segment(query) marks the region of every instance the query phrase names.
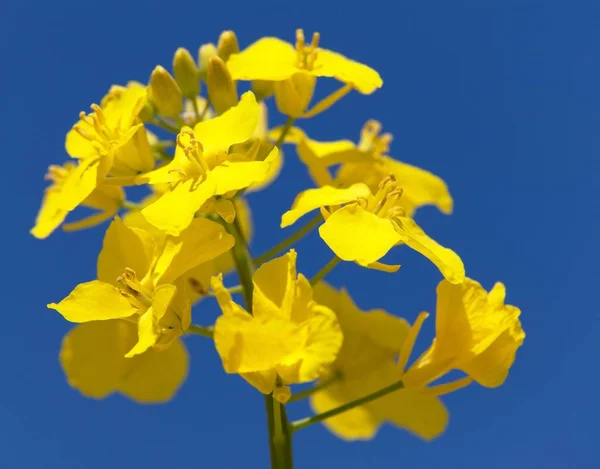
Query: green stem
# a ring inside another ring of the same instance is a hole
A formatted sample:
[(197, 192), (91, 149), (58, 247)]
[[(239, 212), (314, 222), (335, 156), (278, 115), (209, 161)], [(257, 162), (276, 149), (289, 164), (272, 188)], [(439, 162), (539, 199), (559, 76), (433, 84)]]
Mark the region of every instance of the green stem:
[[(274, 400), (271, 394), (265, 396), (265, 403), (267, 414), (271, 465), (272, 469), (292, 469), (293, 462), (292, 458), (291, 433), (285, 409), (282, 404)], [(227, 231), (235, 238), (235, 244), (233, 248), (233, 255), (242, 288), (247, 310), (252, 315), (252, 300), (253, 286), (252, 277), (254, 270), (254, 265), (250, 256), (247, 244), (240, 226), (238, 218), (231, 224), (226, 224)]]
[(213, 338), (214, 336), (214, 326), (202, 326), (194, 324), (190, 325), (186, 332), (186, 333), (200, 335), (209, 338)]
[(179, 133), (179, 129), (173, 125), (165, 121), (159, 117), (157, 116), (151, 121), (149, 122), (163, 129), (172, 133), (177, 134)]
[(393, 384), (368, 395), (335, 408), (317, 415), (298, 420), (290, 424), (290, 428), (292, 432), (297, 431), (322, 421), (350, 410), (361, 405), (363, 405), (375, 400), (393, 392), (404, 388), (404, 384), (401, 380)]
[(324, 389), (331, 385), (332, 383), (341, 379), (341, 374), (335, 374), (328, 378), (324, 380), (315, 386), (311, 388), (305, 390), (292, 395), (288, 402), (289, 403), (295, 402), (309, 397), (315, 393)]
[(321, 214), (318, 214), (300, 229), (282, 241), (254, 259), (254, 262), (257, 266), (274, 257), (294, 244), (309, 233), (314, 228), (323, 220)]
[(284, 125), (281, 130), (281, 132), (277, 140), (274, 145), (274, 147), (280, 148), (284, 141), (285, 137), (295, 121), (295, 118), (291, 117), (288, 117)]
[(310, 281), (310, 284), (314, 286), (322, 280), (341, 260), (339, 257), (335, 256), (318, 271)]

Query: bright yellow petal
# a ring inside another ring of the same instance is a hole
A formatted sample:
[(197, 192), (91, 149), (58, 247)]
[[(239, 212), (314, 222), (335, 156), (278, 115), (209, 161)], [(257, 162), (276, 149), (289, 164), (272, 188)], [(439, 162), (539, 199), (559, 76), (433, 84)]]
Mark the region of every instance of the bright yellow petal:
[(136, 338), (136, 330), (133, 324), (115, 320), (111, 321), (93, 322), (79, 325), (70, 330), (63, 340), (60, 355), (60, 362), (69, 384), (86, 396), (96, 398), (103, 398), (115, 391), (118, 387), (122, 377), (129, 369), (130, 364), (123, 355)]
[(367, 186), (363, 184), (357, 183), (348, 188), (341, 189), (329, 186), (324, 186), (317, 189), (309, 189), (299, 194), (294, 201), (291, 209), (282, 215), (281, 228), (289, 226), (296, 222), (299, 218), (311, 211), (321, 207), (330, 206), (335, 206), (350, 202), (355, 201), (361, 198), (366, 198), (371, 196), (371, 192)]
[(450, 282), (454, 284), (460, 284), (465, 278), (465, 271), (463, 262), (457, 254), (453, 251), (440, 245), (426, 234), (411, 218), (405, 217), (395, 218), (395, 222), (402, 242), (423, 255), (436, 265), (444, 277)]
[(134, 311), (127, 299), (121, 295), (117, 288), (112, 285), (98, 281), (93, 281), (80, 284), (71, 292), (72, 293), (58, 304), (54, 303), (48, 304), (48, 308), (56, 310), (68, 321), (79, 323), (91, 321), (96, 321), (123, 318), (133, 315)]
[(290, 320), (296, 291), (296, 260), (297, 256), (295, 250), (290, 250), (289, 252), (262, 265), (258, 268), (253, 277), (254, 292), (253, 295), (253, 314), (257, 317), (268, 318), (270, 317)]
[(174, 187), (166, 191), (158, 200), (141, 211), (146, 220), (160, 230), (170, 235), (177, 236), (186, 228), (187, 228), (193, 219), (194, 215), (207, 200), (215, 194), (215, 179), (211, 177), (209, 172), (209, 177), (201, 183), (194, 180), (187, 180), (179, 183)]
[(259, 318), (241, 313), (220, 316), (216, 321), (214, 335), (215, 345), (223, 363), (224, 368), (227, 373), (246, 373), (273, 369), (287, 356), (300, 346), (304, 341), (306, 332), (289, 322), (275, 318)]
[(141, 315), (138, 321), (138, 341), (125, 355), (125, 357), (130, 358), (143, 353), (155, 345), (158, 338), (158, 334), (155, 327), (155, 321), (152, 306), (145, 313)]
[(74, 222), (66, 223), (62, 227), (65, 232), (69, 232), (76, 231), (96, 226), (112, 218), (116, 213), (116, 211), (107, 213), (106, 212), (102, 212), (91, 215)]
[(218, 117), (198, 123), (194, 128), (194, 133), (203, 146), (204, 153), (212, 155), (220, 151), (227, 151), (231, 145), (245, 142), (253, 136), (257, 126), (260, 113), (260, 108), (253, 93), (249, 91), (242, 95), (238, 104), (234, 106)]
[(131, 370), (124, 378), (118, 387), (119, 391), (136, 401), (142, 403), (160, 403), (168, 401), (173, 398), (175, 394), (187, 377), (188, 367), (188, 354), (182, 342), (177, 339), (168, 349), (160, 351), (149, 350), (143, 354), (126, 360), (132, 361)]
[(222, 274), (218, 274), (210, 279), (210, 285), (213, 292), (222, 311), (223, 315), (230, 316), (234, 316), (238, 315), (241, 316), (250, 315), (243, 308), (233, 301), (231, 295), (228, 290), (224, 287), (223, 283)]
[(216, 167), (210, 172), (210, 176), (215, 182), (216, 188), (214, 192), (215, 195), (222, 195), (232, 191), (244, 189), (256, 183), (261, 183), (267, 180), (271, 175), (271, 167), (278, 156), (279, 151), (275, 146), (264, 161), (238, 162), (226, 162)]
[(69, 211), (62, 208), (60, 200), (61, 198), (59, 193), (55, 190), (50, 189), (45, 192), (41, 207), (36, 218), (34, 227), (29, 231), (33, 236), (39, 239), (45, 239), (64, 221), (69, 212)]
[(129, 176), (147, 172), (152, 170), (155, 164), (155, 160), (150, 147), (144, 126), (143, 125), (138, 127), (133, 136), (116, 150), (114, 162), (111, 171), (111, 175), (116, 176)]
[(270, 369), (262, 372), (242, 373), (241, 375), (246, 381), (257, 389), (264, 394), (269, 394), (273, 392), (276, 386), (277, 374), (275, 369)]
[[(72, 129), (66, 134), (65, 146), (67, 153), (73, 158), (83, 159), (92, 158), (98, 155), (98, 151), (89, 140), (80, 135), (76, 130)], [(82, 121), (79, 121), (76, 125)]]
[(357, 204), (352, 204), (335, 211), (319, 229), (320, 236), (338, 257), (346, 261), (355, 261), (362, 265), (367, 265), (379, 260), (394, 246), (403, 238), (395, 230), (391, 220), (381, 218), (374, 214), (363, 209)]
[(503, 383), (514, 360), (517, 350), (522, 344), (525, 336), (519, 320), (520, 310), (516, 307), (503, 304), (504, 288), (498, 283), (489, 296), (478, 282), (467, 278), (461, 285), (453, 285), (446, 281), (440, 282), (437, 292), (438, 296), (436, 322), (436, 345), (434, 359), (439, 360), (449, 357), (454, 359), (453, 363), (455, 368), (460, 368), (484, 386), (495, 387)]
[(227, 66), (233, 80), (261, 80), (278, 81), (287, 79), (299, 71), (296, 65), (296, 51), (292, 45), (279, 39), (272, 37), (265, 37), (255, 42), (238, 54), (232, 54), (227, 61)]
[(222, 225), (208, 219), (196, 218), (190, 224), (178, 237), (170, 236), (166, 238), (162, 252), (158, 258), (153, 270), (155, 275), (154, 282), (170, 283), (191, 269), (224, 253), (233, 247), (235, 240), (230, 234), (226, 233)]
[(60, 189), (60, 203), (63, 209), (71, 211), (85, 200), (95, 190), (98, 185), (100, 180), (105, 177), (109, 169), (109, 161), (104, 159), (92, 159), (80, 160), (75, 170), (71, 172)]
[(116, 279), (123, 274), (126, 268), (132, 269), (141, 280), (148, 270), (152, 261), (155, 246), (151, 235), (141, 229), (127, 227), (117, 216), (115, 218), (105, 233), (102, 250), (99, 255), (97, 265), (97, 276), (100, 281), (116, 285)]
[(329, 308), (318, 305), (313, 305), (311, 318), (305, 321), (301, 325), (306, 331), (306, 341), (292, 353), (285, 357), (277, 367), (278, 374), (286, 384), (309, 382), (318, 378), (335, 360), (342, 345), (343, 337), (339, 323), (334, 313)]
[(383, 82), (379, 74), (371, 68), (365, 65), (347, 58), (340, 54), (326, 49), (319, 49), (317, 55), (312, 72), (315, 76), (334, 77), (344, 83), (352, 84), (361, 94), (370, 94), (383, 85)]

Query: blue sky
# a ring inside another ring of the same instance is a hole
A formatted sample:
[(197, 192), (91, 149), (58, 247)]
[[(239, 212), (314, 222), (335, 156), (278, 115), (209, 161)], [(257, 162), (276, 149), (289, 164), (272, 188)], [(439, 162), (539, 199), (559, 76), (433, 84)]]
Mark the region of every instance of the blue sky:
[[(101, 402), (86, 399), (67, 385), (56, 358), (62, 337), (71, 325), (44, 305), (64, 297), (76, 283), (92, 279), (104, 228), (70, 234), (59, 232), (42, 242), (28, 235), (42, 196), (46, 166), (65, 161), (64, 136), (81, 111), (100, 99), (111, 84), (147, 79), (155, 64), (170, 65), (174, 50), (181, 45), (195, 51), (201, 43), (215, 41), (221, 29), (235, 29), (243, 46), (266, 34), (292, 39), (296, 27), (321, 31), (322, 45), (369, 64), (381, 73), (385, 86), (372, 96), (350, 95), (325, 114), (306, 123), (307, 133), (318, 139), (356, 138), (365, 119), (377, 118), (394, 137), (392, 156), (435, 172), (447, 181), (455, 199), (455, 212), (450, 218), (426, 207), (416, 218), (434, 238), (460, 253), (469, 275), (489, 288), (499, 279), (507, 285), (508, 303), (520, 306), (527, 337), (505, 386), (492, 391), (475, 386), (444, 398), (452, 417), (446, 434), (431, 444), (387, 426), (369, 443), (345, 443), (318, 426), (297, 434), (295, 441), (297, 468), (345, 467), (460, 468), (468, 469), (598, 467), (597, 428), (600, 412), (597, 396), (600, 319), (596, 296), (598, 273), (600, 139), (600, 8), (583, 2), (430, 1), (359, 4), (337, 1), (296, 3), (223, 1), (219, 2), (36, 2), (4, 2), (0, 16), (1, 84), (4, 177), (4, 324), (0, 346), (3, 367), (0, 391), (0, 468), (71, 468), (264, 468), (268, 454), (262, 397), (238, 377), (225, 375), (211, 343), (197, 336), (185, 339), (193, 357), (189, 379), (174, 401), (164, 406), (139, 406), (116, 395)], [(362, 309), (381, 308), (412, 320), (422, 310), (433, 310), (439, 273), (428, 261), (404, 248), (390, 256), (405, 266), (395, 275), (367, 271), (349, 264), (335, 269), (330, 281), (347, 287)], [(252, 250), (259, 253), (284, 236), (278, 227), (278, 217), (309, 182), (304, 170), (290, 152), (283, 175), (268, 190), (253, 196), (256, 235)], [(329, 257), (328, 250), (315, 235), (298, 245), (300, 269), (311, 276)], [(195, 322), (209, 323), (217, 314), (214, 302), (206, 301), (195, 312)], [(306, 416), (309, 407), (301, 403), (291, 409), (292, 417)], [(431, 339), (433, 321), (422, 334)], [(272, 112), (273, 123), (282, 123), (282, 117)]]

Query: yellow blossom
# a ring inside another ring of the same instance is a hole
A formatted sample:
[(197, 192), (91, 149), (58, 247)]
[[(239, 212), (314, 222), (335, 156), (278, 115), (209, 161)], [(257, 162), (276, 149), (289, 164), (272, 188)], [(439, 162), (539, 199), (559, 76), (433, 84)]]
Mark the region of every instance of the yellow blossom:
[[(192, 305), (207, 295), (209, 291), (210, 278), (220, 273), (226, 274), (234, 270), (235, 264), (230, 250), (187, 271), (182, 277), (183, 282), (190, 287), (188, 295)], [(139, 210), (133, 210), (124, 215), (123, 221), (127, 226), (141, 229), (151, 233), (159, 246), (167, 235), (149, 223), (143, 216)], [(238, 197), (233, 200), (236, 214), (244, 239), (249, 243), (252, 238), (252, 222), (249, 204), (244, 198)], [(156, 201), (166, 189), (160, 185), (152, 186), (157, 192), (145, 198), (140, 204), (142, 208)], [(212, 212), (202, 212), (203, 208), (195, 215), (207, 215)], [(163, 189), (162, 191), (156, 189)]]
[[(396, 364), (396, 360), (408, 335), (410, 328), (407, 322), (382, 310), (364, 312), (359, 309), (345, 290), (337, 291), (323, 281), (314, 287), (315, 300), (331, 309), (337, 314), (344, 337), (343, 345), (336, 360), (327, 374), (323, 376), (323, 380), (333, 379), (326, 387), (312, 396), (311, 405), (316, 413), (321, 413), (361, 398), (395, 383), (399, 380)], [(384, 397), (350, 410), (324, 421), (325, 425), (339, 437), (350, 440), (372, 438), (383, 423), (388, 422), (408, 430), (427, 440), (434, 438), (444, 431), (448, 421), (448, 414), (442, 402), (435, 396), (419, 389), (406, 388), (391, 393)]]
[[(50, 235), (56, 228), (62, 224), (70, 211), (63, 202), (63, 186), (71, 184), (67, 181), (72, 178), (81, 178), (81, 173), (77, 165), (72, 162), (67, 162), (63, 166), (51, 165), (45, 178), (53, 182), (45, 191), (41, 206), (36, 219), (35, 225), (30, 231), (37, 239), (43, 239)], [(100, 184), (82, 201), (80, 205), (99, 211), (78, 221), (66, 224), (62, 227), (67, 231), (72, 231), (97, 225), (113, 217), (121, 207), (125, 199), (125, 195), (122, 188), (110, 185)]]
[[(311, 381), (317, 378), (335, 359), (342, 343), (342, 334), (334, 313), (328, 308), (313, 301), (311, 285), (302, 274), (296, 275), (296, 253), (292, 250), (286, 254), (262, 265), (255, 273), (253, 279), (253, 291), (252, 316), (236, 303), (223, 286), (221, 276), (213, 278), (211, 284), (223, 313), (218, 319), (215, 326), (215, 344), (226, 372), (239, 374), (262, 393), (269, 394), (282, 384), (286, 385)], [(278, 390), (274, 395), (285, 401), (290, 394), (284, 390)]]
[(250, 91), (242, 96), (239, 104), (216, 118), (198, 123), (193, 130), (184, 126), (177, 138), (177, 147), (173, 161), (162, 167), (138, 178), (138, 183), (161, 184), (167, 183), (171, 186), (157, 201), (142, 210), (142, 214), (151, 224), (171, 235), (177, 235), (189, 225), (197, 211), (213, 196), (229, 194), (267, 180), (271, 173), (271, 166), (278, 153), (277, 148), (273, 148), (264, 161), (254, 161), (255, 156), (260, 147), (260, 143), (256, 142), (245, 155), (229, 154), (229, 149), (232, 145), (243, 143), (252, 138), (257, 126), (259, 115), (259, 107), (254, 96)]
[(436, 265), (444, 277), (452, 283), (462, 283), (465, 274), (464, 266), (459, 256), (451, 250), (440, 245), (426, 234), (406, 212), (400, 202), (403, 192), (397, 184), (394, 176), (389, 176), (380, 183), (378, 191), (373, 195), (367, 185), (360, 183), (354, 184), (347, 188), (337, 188), (330, 186), (306, 190), (297, 196), (291, 209), (282, 216), (281, 227), (288, 227), (307, 212), (320, 208), (326, 222), (319, 228), (319, 235), (338, 257), (345, 261), (354, 261), (363, 266), (388, 271), (395, 271), (400, 267), (382, 264), (378, 261), (394, 246), (404, 244), (425, 256)]
[[(403, 190), (403, 197), (397, 202), (405, 211), (407, 215), (412, 217), (417, 208), (427, 205), (433, 205), (446, 214), (452, 213), (453, 200), (445, 183), (441, 178), (425, 170), (394, 159), (387, 155), (392, 138), (390, 133), (381, 134), (381, 124), (371, 119), (363, 126), (360, 142), (356, 144), (349, 140), (341, 140), (322, 142), (311, 139), (299, 128), (293, 128), (286, 139), (287, 142), (295, 143), (299, 158), (306, 166), (312, 178), (318, 186), (329, 185), (337, 187), (347, 187), (359, 182), (367, 184), (372, 191), (376, 191), (381, 180), (392, 173)], [(330, 168), (339, 166), (334, 177), (331, 176)], [(272, 136), (278, 133), (273, 131)]]
[[(320, 33), (314, 33), (311, 44), (306, 45), (303, 30), (299, 29), (296, 33), (296, 42), (295, 46), (274, 37), (266, 37), (257, 41), (238, 54), (232, 54), (229, 58), (227, 65), (234, 80), (261, 80), (274, 82), (274, 92), (277, 105), (281, 112), (292, 117), (310, 117), (325, 110), (354, 88), (363, 94), (370, 94), (382, 86), (382, 80), (376, 71), (367, 66), (349, 59), (335, 52), (319, 47)], [(310, 110), (306, 111), (313, 95), (317, 77), (333, 77), (345, 84), (343, 87), (318, 103)]]
[(83, 160), (91, 159), (95, 165), (101, 165), (101, 178), (110, 172), (111, 176), (123, 177), (132, 176), (151, 170), (154, 165), (154, 161), (143, 124), (139, 121), (139, 114), (146, 104), (147, 98), (146, 87), (132, 81), (126, 88), (114, 86), (102, 100), (102, 106), (92, 105), (92, 112), (88, 114), (80, 113), (80, 119), (67, 134), (66, 141), (66, 150), (71, 157)]
[(103, 247), (98, 259), (97, 280), (78, 285), (70, 295), (57, 304), (53, 303), (47, 306), (58, 311), (65, 319), (76, 323), (120, 319), (132, 322), (138, 326), (138, 341), (125, 356), (129, 357), (140, 354), (152, 347), (166, 347), (189, 327), (191, 320), (190, 304), (185, 285), (181, 278), (187, 271), (229, 250), (234, 242), (233, 237), (225, 232), (221, 225), (206, 219), (197, 219), (178, 237), (166, 236), (159, 245), (150, 234), (142, 230), (125, 226), (119, 218), (115, 218), (106, 232)]
[[(466, 278), (462, 284), (454, 285), (446, 281), (441, 281), (437, 289), (436, 326), (436, 338), (429, 349), (422, 354), (404, 374), (403, 381), (407, 387), (425, 386), (453, 369), (464, 371), (473, 380), (486, 387), (498, 387), (504, 382), (514, 361), (517, 349), (522, 345), (525, 335), (519, 320), (520, 311), (517, 307), (504, 304), (506, 292), (503, 283), (497, 283), (488, 294), (477, 281)], [(398, 364), (399, 371), (403, 372), (422, 323), (427, 316), (422, 312), (411, 332), (411, 337), (401, 355)]]
[(60, 353), (60, 362), (70, 385), (86, 396), (98, 399), (104, 398), (113, 393), (122, 394), (140, 403), (161, 403), (171, 399), (187, 376), (188, 364), (188, 354), (181, 340), (174, 341), (171, 346), (164, 350), (150, 349), (143, 353), (128, 359), (123, 355), (134, 346), (137, 340), (136, 325), (120, 320), (108, 320), (91, 322), (77, 325), (64, 337)]

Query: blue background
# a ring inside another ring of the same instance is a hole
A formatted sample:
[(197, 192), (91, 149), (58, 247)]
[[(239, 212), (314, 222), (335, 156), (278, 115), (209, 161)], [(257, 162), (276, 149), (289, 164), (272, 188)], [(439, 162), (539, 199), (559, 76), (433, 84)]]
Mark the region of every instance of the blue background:
[[(65, 296), (76, 283), (92, 279), (104, 228), (70, 234), (58, 232), (43, 242), (28, 236), (45, 186), (42, 177), (48, 164), (65, 161), (64, 136), (79, 112), (100, 99), (111, 84), (134, 79), (146, 81), (155, 64), (170, 65), (174, 50), (181, 45), (195, 52), (202, 42), (216, 41), (221, 29), (235, 29), (243, 46), (266, 34), (292, 40), (296, 27), (322, 33), (322, 44), (378, 69), (385, 81), (384, 88), (368, 98), (355, 93), (304, 126), (312, 137), (323, 139), (356, 138), (364, 120), (377, 117), (394, 136), (393, 156), (431, 170), (447, 180), (456, 202), (455, 213), (449, 218), (427, 207), (416, 217), (432, 236), (461, 255), (469, 275), (489, 287), (498, 279), (506, 283), (509, 303), (520, 306), (527, 338), (505, 385), (495, 391), (473, 386), (444, 398), (452, 414), (447, 434), (430, 444), (386, 425), (370, 443), (345, 443), (318, 426), (301, 432), (294, 440), (297, 468), (520, 468), (600, 467), (597, 450), (598, 422), (598, 281), (600, 114), (600, 10), (581, 2), (440, 1), (362, 2), (228, 2), (100, 2), (2, 3), (0, 18), (2, 129), (3, 274), (0, 404), (0, 468), (265, 468), (268, 460), (263, 398), (238, 377), (225, 375), (210, 342), (198, 336), (185, 339), (193, 356), (190, 377), (173, 402), (160, 406), (139, 406), (117, 395), (100, 402), (88, 400), (67, 385), (56, 358), (62, 337), (71, 325), (44, 305)], [(427, 260), (405, 249), (397, 249), (391, 257), (405, 266), (395, 275), (367, 271), (350, 264), (335, 269), (330, 279), (335, 285), (346, 285), (363, 309), (381, 307), (412, 320), (421, 309), (433, 311), (439, 274)], [(253, 250), (257, 254), (285, 235), (278, 228), (278, 215), (288, 208), (296, 192), (309, 184), (305, 171), (290, 152), (282, 176), (269, 190), (254, 195), (256, 232)], [(330, 257), (327, 248), (314, 236), (299, 245), (300, 268), (310, 276)], [(195, 311), (195, 322), (208, 324), (216, 315), (215, 304), (207, 300)], [(290, 413), (295, 417), (307, 415), (309, 406), (295, 403)], [(419, 346), (424, 347), (434, 331), (430, 320)], [(273, 123), (283, 119), (274, 112)]]

